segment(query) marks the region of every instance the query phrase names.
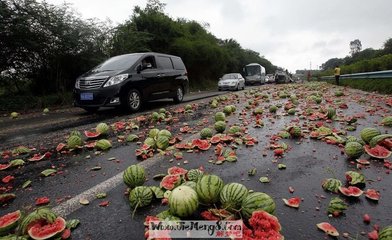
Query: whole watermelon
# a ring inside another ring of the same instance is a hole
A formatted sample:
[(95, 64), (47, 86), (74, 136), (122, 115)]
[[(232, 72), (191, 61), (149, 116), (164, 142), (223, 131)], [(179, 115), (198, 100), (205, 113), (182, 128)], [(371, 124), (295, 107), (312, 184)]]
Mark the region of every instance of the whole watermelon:
[(200, 202), (204, 204), (208, 204), (208, 205), (216, 203), (219, 199), (219, 195), (224, 185), (223, 181), (219, 176), (215, 175), (204, 175), (197, 183), (196, 187), (196, 191)]
[(243, 217), (249, 218), (255, 210), (263, 210), (271, 214), (274, 214), (275, 208), (276, 208), (274, 200), (268, 195), (264, 193), (260, 192), (255, 192), (250, 194), (245, 197), (241, 204), (241, 213)]
[(248, 192), (247, 188), (243, 185), (239, 183), (230, 183), (225, 185), (222, 189), (220, 193), (220, 201), (222, 205), (222, 207), (230, 211), (231, 210), (238, 210), (240, 207), (243, 200), (247, 197), (248, 193)]
[(161, 130), (158, 132), (158, 139), (160, 136), (164, 136), (168, 138), (169, 140), (172, 136), (171, 132), (165, 129)]
[(214, 125), (215, 130), (219, 133), (223, 133), (225, 131), (226, 127), (226, 123), (223, 121), (217, 121)]
[(126, 185), (131, 188), (135, 188), (135, 187), (143, 185), (146, 179), (145, 174), (145, 169), (139, 165), (130, 165), (123, 173), (123, 180)]
[(96, 132), (103, 134), (103, 135), (108, 134), (109, 130), (109, 126), (105, 123), (99, 123), (96, 127)]
[(184, 185), (176, 187), (174, 190), (173, 189), (169, 197), (169, 202), (170, 212), (179, 217), (187, 217), (193, 214), (198, 208), (199, 203), (198, 198), (198, 196), (195, 190), (188, 186), (182, 186)]
[(200, 133), (200, 137), (203, 139), (211, 138), (213, 135), (213, 133), (211, 129), (209, 128), (206, 128), (202, 129)]
[(75, 149), (76, 147), (81, 146), (83, 145), (83, 141), (82, 141), (81, 137), (80, 137), (76, 135), (73, 135), (69, 137), (67, 141), (67, 147), (70, 149)]
[(130, 206), (135, 209), (134, 210), (133, 214), (135, 213), (138, 208), (147, 206), (150, 204), (151, 204), (153, 197), (153, 191), (149, 188), (151, 187), (143, 186), (139, 186), (131, 190), (129, 197)]
[(165, 136), (159, 136), (156, 141), (156, 144), (157, 148), (162, 150), (166, 150), (166, 149), (169, 145), (169, 139)]
[(365, 143), (369, 143), (370, 142), (372, 138), (381, 134), (380, 130), (379, 130), (375, 128), (366, 127), (368, 128), (363, 128), (360, 133), (361, 138)]
[(361, 156), (364, 152), (363, 147), (360, 143), (356, 142), (348, 142), (347, 144), (346, 142), (345, 149), (346, 155), (350, 158), (357, 158)]
[(221, 112), (217, 112), (215, 115), (215, 122), (220, 121), (225, 121), (225, 113)]

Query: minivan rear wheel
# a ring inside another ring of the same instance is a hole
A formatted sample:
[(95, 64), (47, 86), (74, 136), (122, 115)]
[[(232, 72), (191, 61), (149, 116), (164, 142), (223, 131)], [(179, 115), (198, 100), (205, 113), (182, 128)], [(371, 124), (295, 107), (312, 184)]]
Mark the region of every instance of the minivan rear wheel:
[(184, 96), (184, 92), (182, 86), (178, 86), (177, 88), (175, 97), (173, 99), (175, 103), (179, 103), (183, 101)]
[(137, 112), (141, 107), (142, 103), (142, 99), (141, 95), (139, 91), (135, 89), (130, 89), (123, 100), (123, 104), (126, 109), (132, 112)]

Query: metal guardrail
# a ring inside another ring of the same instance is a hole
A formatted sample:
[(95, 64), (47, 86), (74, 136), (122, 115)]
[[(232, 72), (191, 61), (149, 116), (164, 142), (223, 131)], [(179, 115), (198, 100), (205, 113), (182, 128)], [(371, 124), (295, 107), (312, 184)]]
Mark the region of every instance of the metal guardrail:
[[(340, 79), (348, 79), (346, 78), (355, 79), (368, 79), (387, 78), (392, 78), (392, 70), (387, 70), (385, 71), (367, 72), (362, 73), (346, 74), (340, 76)], [(336, 78), (333, 76), (324, 76), (320, 78), (323, 80), (332, 79)]]

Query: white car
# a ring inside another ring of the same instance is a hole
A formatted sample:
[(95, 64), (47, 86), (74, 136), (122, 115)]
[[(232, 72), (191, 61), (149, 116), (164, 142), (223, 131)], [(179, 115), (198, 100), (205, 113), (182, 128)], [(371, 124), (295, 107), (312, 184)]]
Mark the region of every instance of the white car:
[(219, 80), (218, 85), (218, 89), (219, 91), (226, 90), (237, 90), (244, 89), (245, 87), (245, 80), (240, 73), (230, 73), (223, 75)]

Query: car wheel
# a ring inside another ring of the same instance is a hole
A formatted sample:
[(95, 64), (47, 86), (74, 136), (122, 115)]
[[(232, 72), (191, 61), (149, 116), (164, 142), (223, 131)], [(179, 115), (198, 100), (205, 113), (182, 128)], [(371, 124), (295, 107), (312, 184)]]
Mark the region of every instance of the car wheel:
[(142, 103), (142, 99), (141, 95), (139, 91), (135, 89), (130, 89), (127, 93), (125, 97), (123, 102), (123, 106), (128, 110), (132, 112), (137, 112), (141, 107)]
[(83, 107), (83, 109), (89, 113), (96, 113), (99, 109), (99, 107)]
[(177, 88), (175, 97), (173, 99), (175, 103), (179, 103), (183, 101), (184, 96), (184, 92), (182, 86), (178, 86)]

